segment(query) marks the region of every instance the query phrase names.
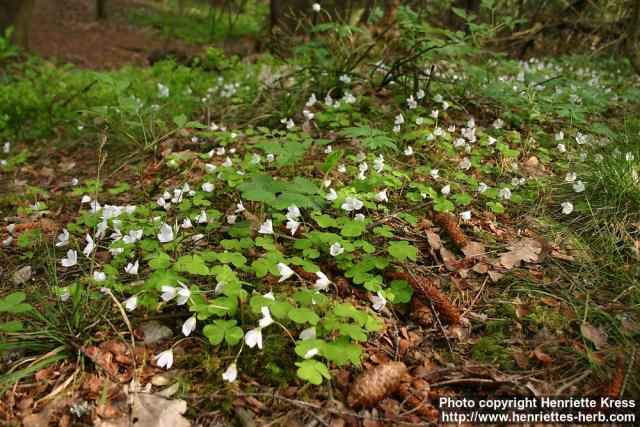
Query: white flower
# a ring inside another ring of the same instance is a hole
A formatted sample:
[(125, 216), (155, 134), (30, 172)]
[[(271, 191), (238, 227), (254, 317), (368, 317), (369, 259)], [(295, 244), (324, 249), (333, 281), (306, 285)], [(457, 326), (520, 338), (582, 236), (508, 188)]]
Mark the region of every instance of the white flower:
[(254, 328), (256, 329), (249, 330), (245, 335), (245, 343), (251, 348), (255, 347), (257, 345), (259, 349), (262, 349), (262, 333), (260, 328)]
[(559, 132), (555, 134), (555, 139), (556, 141), (560, 141), (564, 139), (564, 133), (561, 129)]
[(94, 271), (93, 274), (93, 280), (97, 282), (101, 282), (106, 280), (106, 275), (104, 272), (98, 271)]
[(251, 162), (253, 164), (258, 164), (260, 162), (261, 158), (257, 153), (253, 153), (252, 155)]
[(275, 161), (275, 155), (270, 153), (266, 155), (266, 160), (271, 163)]
[(357, 99), (351, 92), (346, 92), (348, 93), (345, 93), (342, 99), (343, 102), (347, 104), (352, 104), (356, 103)]
[(625, 160), (628, 161), (633, 161), (635, 158), (634, 154), (630, 152), (627, 152), (625, 155)]
[(566, 202), (561, 203), (562, 211), (563, 214), (567, 215), (572, 213), (574, 209), (574, 208), (573, 204), (568, 201), (564, 201)]
[(386, 189), (384, 190), (379, 192), (375, 194), (375, 200), (377, 201), (384, 202), (388, 202), (387, 190)]
[(330, 246), (330, 255), (335, 257), (343, 253), (344, 252), (344, 248), (337, 242)]
[(299, 338), (302, 340), (315, 339), (316, 337), (316, 327), (314, 326), (308, 327), (310, 328), (305, 329), (299, 334)]
[(239, 213), (245, 211), (245, 207), (243, 206), (242, 202), (240, 202), (236, 204), (236, 206), (235, 213)]
[(160, 353), (155, 357), (158, 367), (163, 368), (170, 369), (173, 364), (173, 353), (171, 348)]
[(471, 218), (471, 211), (465, 211), (460, 213), (460, 217), (464, 220), (470, 220)]
[(230, 158), (227, 156), (225, 160), (221, 165), (221, 166), (226, 167), (231, 167), (233, 164)]
[(131, 230), (128, 234), (128, 235), (123, 236), (122, 241), (126, 244), (130, 244), (135, 242), (141, 239), (143, 235), (143, 230), (141, 229), (139, 230)]
[(578, 144), (581, 145), (585, 144), (587, 141), (587, 135), (581, 134), (583, 133), (578, 132), (576, 135), (575, 139)]
[(237, 219), (237, 215), (228, 215), (226, 216), (228, 224), (232, 225), (233, 224), (235, 223)]
[(202, 184), (202, 190), (206, 192), (212, 192), (214, 189), (215, 188), (213, 183), (207, 182), (206, 182)]
[[(321, 11), (321, 5), (318, 3), (314, 3), (312, 6), (312, 10), (317, 13)], [(314, 97), (315, 99), (315, 96)]]
[(502, 188), (499, 192), (500, 196), (505, 199), (510, 199), (511, 195), (511, 191), (510, 189), (505, 187), (506, 188)]
[(166, 86), (162, 84), (158, 83), (157, 85), (158, 93), (158, 97), (162, 98), (163, 97), (168, 97), (170, 94), (170, 89)]
[(365, 219), (365, 215), (361, 213), (359, 213), (354, 216), (354, 221), (363, 221)]
[(168, 223), (163, 223), (163, 224), (160, 229), (160, 233), (157, 235), (158, 239), (161, 243), (165, 243), (170, 242), (174, 240), (174, 235), (172, 227), (167, 224)]
[(378, 158), (374, 160), (374, 170), (378, 173), (380, 173), (384, 168), (385, 163), (384, 162), (384, 157), (381, 155), (380, 154)]
[(484, 193), (489, 187), (483, 182), (480, 182), (478, 185), (477, 192), (480, 194)]
[(582, 181), (580, 179), (573, 184), (573, 188), (575, 192), (583, 192), (585, 188), (585, 187)]
[(88, 257), (90, 256), (93, 251), (95, 244), (93, 240), (90, 235), (87, 234), (85, 238), (87, 244), (83, 250), (83, 254)]
[(60, 297), (61, 301), (65, 302), (69, 300), (71, 296), (70, 292), (68, 287), (65, 287), (60, 290)]
[(286, 229), (290, 230), (292, 236), (295, 235), (295, 234), (301, 223), (293, 219), (289, 219), (286, 224)]
[(303, 115), (306, 120), (309, 121), (313, 119), (315, 115), (311, 112), (305, 109), (304, 111), (303, 109)]
[(424, 118), (422, 117), (418, 117), (416, 120), (416, 125), (420, 126), (421, 125), (424, 123)]
[(404, 118), (402, 114), (398, 114), (395, 118), (394, 124), (399, 125), (403, 124), (404, 122)]
[(275, 301), (275, 297), (272, 291), (271, 291), (267, 293), (262, 295), (264, 297), (271, 300)]
[(409, 156), (413, 155), (413, 150), (412, 146), (406, 146), (408, 147), (404, 150), (404, 154), (405, 156)]
[(136, 259), (135, 263), (128, 263), (126, 267), (125, 268), (125, 272), (132, 275), (137, 275), (138, 273), (139, 265), (139, 261), (137, 260)]
[(561, 153), (565, 153), (566, 152), (566, 148), (564, 144), (558, 144), (557, 146), (557, 150)]
[(567, 173), (565, 177), (565, 182), (568, 183), (576, 181), (577, 177), (577, 174), (575, 173)]
[(64, 267), (69, 267), (73, 266), (77, 264), (77, 252), (71, 249), (67, 251), (66, 258), (61, 259), (61, 265)]
[(287, 218), (291, 219), (295, 219), (301, 216), (301, 211), (294, 203), (287, 208), (288, 212), (287, 214)]
[(370, 301), (374, 304), (373, 305), (374, 310), (379, 311), (386, 305), (387, 301), (385, 297), (378, 292), (376, 296), (372, 296)]
[(446, 195), (450, 194), (451, 188), (449, 184), (448, 184), (443, 187), (442, 187), (440, 191), (441, 193), (442, 194), (446, 196)]
[(314, 287), (319, 291), (327, 290), (331, 282), (328, 278), (322, 271), (319, 271), (315, 273), (318, 278), (315, 283)]
[(286, 280), (294, 274), (294, 271), (289, 267), (283, 263), (278, 263), (277, 265), (277, 269), (281, 277), (278, 281), (279, 282)]
[(193, 235), (191, 238), (193, 242), (198, 242), (200, 240), (204, 239), (204, 234), (195, 234), (197, 235)]
[(198, 224), (206, 223), (207, 221), (207, 216), (205, 211), (203, 210), (202, 210), (199, 215), (196, 216), (195, 219)]
[(2, 241), (2, 245), (5, 246), (9, 246), (13, 240), (13, 236), (10, 236), (8, 237)]
[(305, 106), (309, 108), (314, 106), (316, 104), (317, 100), (315, 93), (312, 93), (305, 104)]
[(182, 224), (181, 223), (181, 228), (186, 229), (191, 228), (194, 226), (189, 218), (184, 218)]
[(259, 321), (259, 326), (260, 328), (264, 328), (272, 324), (273, 320), (270, 314), (268, 307), (262, 305), (261, 310), (263, 316)]
[(189, 336), (196, 326), (196, 317), (194, 316), (190, 316), (184, 323), (182, 327), (182, 332), (185, 336)]
[(235, 363), (232, 363), (226, 370), (222, 375), (223, 380), (227, 381), (230, 383), (234, 382), (236, 380), (238, 372), (237, 367)]
[(338, 164), (337, 171), (340, 173), (345, 173), (346, 171), (346, 166), (344, 164), (340, 164), (339, 166)]
[(66, 228), (62, 230), (62, 233), (57, 236), (57, 238), (58, 242), (54, 245), (57, 247), (62, 247), (68, 245), (69, 241), (70, 235), (67, 229)]
[(258, 232), (261, 234), (274, 234), (273, 226), (272, 221), (271, 219), (267, 219), (263, 224), (262, 223)]
[(437, 119), (439, 114), (439, 111), (437, 110), (432, 110), (430, 113), (430, 117), (434, 119)]
[(313, 348), (309, 350), (303, 356), (304, 359), (309, 359), (313, 357), (319, 353), (319, 351), (317, 348)]
[(90, 196), (86, 195), (84, 195), (81, 200), (82, 205), (83, 204), (86, 203), (90, 203), (92, 200)]
[(325, 199), (329, 201), (334, 201), (336, 200), (338, 196), (336, 192), (332, 187), (330, 190), (329, 188), (329, 192), (325, 197)]
[(205, 163), (205, 168), (206, 172), (210, 173), (216, 170), (217, 168), (217, 166), (216, 165), (207, 163), (206, 165)]
[(183, 283), (179, 281), (178, 280), (178, 284), (181, 286), (177, 290), (177, 294), (178, 296), (177, 301), (177, 305), (182, 305), (186, 304), (190, 297), (190, 291), (187, 286)]
[(134, 310), (137, 307), (138, 299), (136, 295), (129, 297), (128, 299), (124, 301), (124, 305), (127, 310), (130, 311)]
[(5, 142), (3, 145), (3, 153), (8, 154), (10, 151), (10, 147), (11, 143), (9, 142)]
[(439, 179), (439, 169), (432, 169), (430, 172), (431, 177), (434, 179)]
[(459, 166), (461, 169), (468, 170), (472, 167), (471, 163), (469, 159), (465, 157), (459, 164)]
[(363, 207), (363, 202), (355, 198), (351, 197), (347, 197), (341, 207), (344, 210), (350, 212), (350, 211), (359, 210)]

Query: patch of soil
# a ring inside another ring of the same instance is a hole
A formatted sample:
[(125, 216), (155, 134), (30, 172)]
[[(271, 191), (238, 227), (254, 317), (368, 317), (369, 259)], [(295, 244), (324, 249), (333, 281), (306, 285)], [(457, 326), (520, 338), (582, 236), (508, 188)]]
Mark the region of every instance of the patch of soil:
[(119, 68), (126, 64), (141, 66), (149, 65), (149, 57), (152, 52), (164, 50), (183, 53), (187, 58), (195, 55), (202, 49), (194, 46), (188, 46), (176, 41), (171, 42), (169, 46), (164, 46), (164, 38), (154, 35), (153, 29), (140, 27), (129, 23), (112, 11), (135, 7), (146, 7), (142, 3), (130, 0), (109, 0), (108, 5), (111, 12), (107, 19), (97, 21), (96, 0), (48, 0), (35, 2), (30, 22), (28, 41), (30, 50), (47, 58), (56, 58), (63, 62), (73, 63), (79, 67), (106, 70)]

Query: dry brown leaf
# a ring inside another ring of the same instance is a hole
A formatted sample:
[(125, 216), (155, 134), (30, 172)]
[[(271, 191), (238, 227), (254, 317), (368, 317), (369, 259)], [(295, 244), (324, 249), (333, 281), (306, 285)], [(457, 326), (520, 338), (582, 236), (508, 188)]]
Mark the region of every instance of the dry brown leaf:
[(508, 247), (509, 251), (500, 255), (500, 263), (504, 268), (509, 269), (520, 266), (522, 262), (537, 262), (542, 251), (542, 245), (538, 240), (532, 239), (525, 239)]
[(351, 389), (348, 398), (348, 403), (351, 407), (366, 406), (371, 406), (379, 401), (398, 387), (402, 377), (406, 371), (406, 365), (401, 362), (391, 362), (386, 364), (380, 365), (366, 371), (356, 380)]
[(486, 264), (481, 262), (476, 264), (475, 264), (472, 268), (473, 271), (479, 274), (485, 274), (488, 272), (489, 268), (490, 267)]
[(602, 328), (596, 327), (586, 322), (584, 322), (581, 327), (581, 331), (582, 335), (593, 343), (598, 350), (604, 348), (607, 344), (608, 339), (608, 335)]
[(535, 356), (537, 360), (544, 364), (551, 364), (553, 360), (550, 356), (543, 351), (542, 351), (541, 347), (536, 347), (533, 351), (533, 355)]
[(467, 245), (461, 249), (464, 255), (468, 258), (478, 258), (486, 253), (485, 246), (479, 242), (469, 241)]
[(138, 427), (188, 427), (192, 425), (183, 415), (187, 409), (187, 405), (186, 401), (179, 399), (168, 399), (164, 397), (153, 394), (141, 393), (134, 393), (131, 414), (131, 420), (134, 421), (133, 426)]

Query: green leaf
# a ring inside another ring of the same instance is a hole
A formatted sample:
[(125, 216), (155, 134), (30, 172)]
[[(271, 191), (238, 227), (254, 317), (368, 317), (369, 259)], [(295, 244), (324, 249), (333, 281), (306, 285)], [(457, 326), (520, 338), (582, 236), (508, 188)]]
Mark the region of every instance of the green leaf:
[(31, 305), (25, 303), (21, 303), (26, 299), (26, 294), (22, 292), (15, 292), (6, 296), (4, 299), (0, 300), (0, 312), (5, 312), (13, 314), (17, 314), (26, 312), (32, 309)]
[(185, 127), (183, 126), (187, 123), (187, 119), (186, 115), (182, 114), (173, 117), (173, 122), (179, 127)]
[(296, 366), (298, 366), (297, 374), (300, 378), (305, 380), (315, 385), (319, 385), (323, 382), (323, 378), (330, 379), (330, 373), (327, 367), (322, 363), (318, 361), (310, 359), (311, 360), (305, 360), (301, 362), (296, 362)]
[(8, 321), (0, 324), (0, 332), (8, 333), (12, 333), (17, 332), (23, 329), (25, 327), (24, 326), (23, 322), (17, 321)]
[(316, 325), (319, 319), (319, 317), (316, 313), (311, 310), (307, 308), (292, 308), (288, 313), (288, 317), (296, 323), (301, 324), (309, 323), (313, 325)]
[(346, 237), (357, 237), (363, 234), (366, 230), (366, 226), (364, 221), (349, 221), (342, 227), (341, 234)]
[(418, 250), (419, 249), (405, 241), (396, 241), (388, 243), (388, 253), (401, 262), (407, 259), (409, 259), (414, 262), (417, 261)]
[(244, 335), (242, 329), (237, 326), (237, 320), (228, 320), (216, 319), (212, 324), (206, 325), (203, 329), (203, 333), (209, 340), (212, 345), (218, 345), (224, 340), (231, 346), (238, 344)]

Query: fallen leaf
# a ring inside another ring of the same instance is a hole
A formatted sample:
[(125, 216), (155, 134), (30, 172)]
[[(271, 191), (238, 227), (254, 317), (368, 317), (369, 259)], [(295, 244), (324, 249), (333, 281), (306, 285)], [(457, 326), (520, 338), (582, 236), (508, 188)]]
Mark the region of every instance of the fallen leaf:
[(15, 285), (19, 285), (24, 283), (30, 279), (32, 275), (32, 271), (31, 266), (26, 266), (16, 271), (13, 275), (13, 281)]
[(523, 261), (526, 262), (537, 262), (542, 251), (542, 245), (538, 240), (532, 239), (525, 239), (508, 247), (509, 251), (500, 255), (500, 262), (503, 267), (507, 269), (511, 269), (515, 267), (519, 267)]
[(525, 317), (533, 312), (533, 310), (530, 305), (526, 304), (521, 304), (523, 305), (519, 305), (516, 309), (516, 316), (519, 318)]
[(548, 354), (544, 353), (540, 347), (536, 347), (533, 351), (533, 355), (535, 356), (537, 360), (544, 364), (551, 364), (553, 360)]
[(484, 254), (485, 254), (486, 250), (484, 245), (478, 242), (469, 241), (467, 245), (461, 249), (461, 250), (467, 258), (477, 258)]
[(475, 264), (472, 268), (473, 271), (479, 274), (485, 274), (488, 272), (489, 268), (490, 267), (486, 264), (481, 262), (476, 264)]
[(596, 327), (586, 322), (584, 322), (581, 327), (581, 332), (583, 336), (589, 340), (595, 345), (596, 349), (600, 350), (606, 346), (608, 339), (608, 335), (602, 328)]
[(192, 425), (183, 415), (187, 409), (187, 405), (186, 401), (179, 399), (170, 399), (154, 394), (138, 393), (134, 393), (131, 415), (131, 419), (134, 427), (188, 427)]
[(157, 321), (154, 320), (141, 323), (136, 329), (142, 332), (144, 339), (144, 343), (151, 346), (159, 343), (172, 337), (173, 333), (171, 329)]

